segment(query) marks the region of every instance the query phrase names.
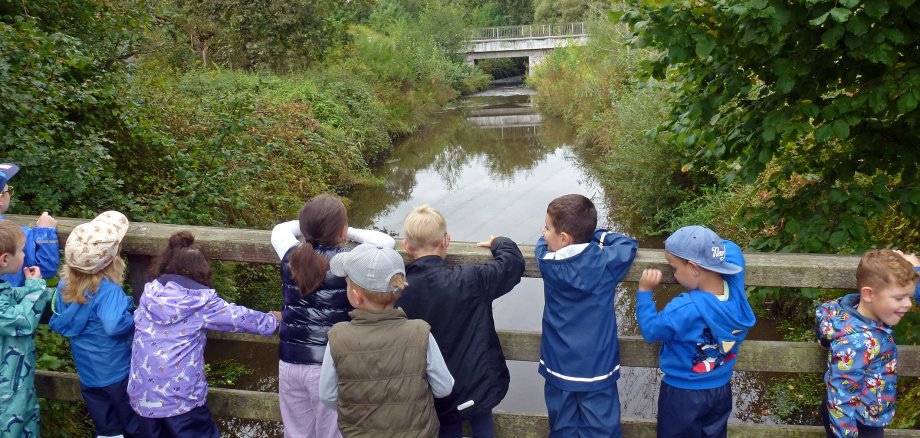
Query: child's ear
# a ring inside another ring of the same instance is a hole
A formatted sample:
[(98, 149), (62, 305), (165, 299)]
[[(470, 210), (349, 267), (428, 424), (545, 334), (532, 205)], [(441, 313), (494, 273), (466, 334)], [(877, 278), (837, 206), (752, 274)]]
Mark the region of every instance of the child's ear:
[(4, 254), (0, 254), (0, 267), (4, 267), (8, 265), (9, 261), (9, 258), (10, 254), (8, 253), (2, 253)]
[(872, 302), (874, 294), (874, 290), (870, 287), (866, 286), (859, 289), (860, 298), (860, 302), (868, 302), (866, 303)]
[(567, 246), (572, 244), (573, 242), (572, 236), (565, 232), (560, 233), (560, 239), (563, 246)]
[(445, 235), (443, 239), (442, 240), (443, 249), (447, 249), (450, 243), (451, 239), (451, 237), (449, 233), (445, 233)]
[(413, 251), (414, 252), (409, 243), (407, 239), (403, 239), (402, 241), (402, 245), (404, 249), (408, 254), (413, 255)]

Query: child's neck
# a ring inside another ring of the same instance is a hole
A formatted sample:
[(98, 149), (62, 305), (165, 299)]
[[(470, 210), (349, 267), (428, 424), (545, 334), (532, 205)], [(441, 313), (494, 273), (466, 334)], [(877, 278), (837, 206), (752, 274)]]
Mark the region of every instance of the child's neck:
[(856, 309), (859, 314), (863, 316), (876, 322), (880, 322), (878, 318), (872, 309), (865, 303), (861, 302), (857, 304)]
[(412, 250), (411, 255), (413, 260), (417, 260), (423, 257), (430, 256), (435, 256), (439, 257), (443, 259), (446, 258), (446, 250), (439, 248), (432, 249), (426, 249)]
[(391, 310), (395, 307), (393, 303), (386, 305), (382, 305), (377, 303), (369, 302), (371, 301), (366, 301), (356, 308), (367, 311), (379, 313), (387, 310)]
[(716, 274), (714, 275), (706, 275), (701, 278), (697, 288), (699, 290), (707, 292), (717, 296), (720, 296), (724, 294), (724, 284), (721, 275)]

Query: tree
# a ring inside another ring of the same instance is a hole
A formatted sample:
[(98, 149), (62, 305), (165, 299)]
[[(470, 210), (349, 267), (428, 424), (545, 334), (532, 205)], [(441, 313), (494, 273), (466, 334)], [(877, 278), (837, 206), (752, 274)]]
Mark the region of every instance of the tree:
[(856, 251), (877, 243), (867, 237), (867, 228), (884, 216), (916, 228), (920, 214), (920, 185), (918, 179), (920, 124), (920, 65), (917, 60), (920, 19), (920, 2), (909, 0), (803, 0), (663, 1), (642, 1), (623, 15), (632, 26), (635, 45), (655, 47), (661, 54), (646, 69), (652, 77), (671, 80), (676, 95), (670, 119), (656, 132), (690, 151), (685, 170), (703, 167), (716, 168), (726, 183), (738, 179), (754, 184), (765, 207), (749, 210), (749, 225), (761, 229), (766, 237), (757, 242), (761, 248), (815, 251)]
[(583, 21), (591, 17), (599, 16), (606, 11), (610, 9), (610, 4), (609, 0), (535, 0), (533, 22), (551, 24)]

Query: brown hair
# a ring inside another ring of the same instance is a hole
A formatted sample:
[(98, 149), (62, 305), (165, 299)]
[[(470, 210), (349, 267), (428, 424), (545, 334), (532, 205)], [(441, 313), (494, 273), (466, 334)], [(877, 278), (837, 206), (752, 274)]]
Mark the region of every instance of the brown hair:
[(299, 224), (305, 243), (296, 248), (291, 255), (289, 262), (293, 279), (299, 288), (302, 296), (306, 296), (313, 293), (321, 284), (329, 268), (329, 262), (325, 257), (315, 252), (315, 248), (320, 245), (325, 246), (337, 246), (343, 229), (347, 224), (347, 213), (344, 205), (339, 198), (331, 195), (320, 195), (307, 201), (299, 212)]
[(911, 263), (895, 251), (888, 249), (868, 251), (861, 259), (856, 273), (857, 281), (857, 288), (870, 287), (874, 289), (881, 289), (894, 284), (901, 288), (917, 281), (920, 276)]
[(190, 231), (181, 231), (172, 235), (169, 240), (168, 245), (157, 257), (152, 264), (150, 272), (155, 278), (165, 274), (181, 275), (207, 286), (211, 285), (212, 270), (209, 262), (199, 245), (195, 241), (194, 237)]
[(398, 273), (392, 276), (389, 285), (391, 292), (382, 292), (370, 291), (350, 281), (351, 286), (362, 291), (368, 301), (370, 301), (380, 305), (387, 306), (393, 303), (400, 298), (407, 284), (405, 275), (401, 273)]
[(74, 269), (66, 264), (62, 266), (59, 273), (61, 281), (64, 285), (60, 290), (65, 303), (71, 303), (76, 302), (80, 304), (87, 304), (86, 294), (89, 292), (93, 293), (97, 291), (103, 278), (106, 278), (120, 286), (121, 286), (124, 279), (125, 264), (120, 256), (116, 256), (107, 266), (97, 273), (91, 274)]
[(5, 254), (15, 255), (18, 251), (20, 246), (24, 243), (25, 236), (22, 230), (19, 226), (8, 220), (0, 220), (0, 255)]
[(557, 233), (565, 232), (571, 236), (574, 244), (587, 243), (591, 241), (597, 224), (597, 211), (591, 200), (584, 196), (577, 194), (570, 194), (556, 198), (548, 204), (547, 211), (551, 224)]

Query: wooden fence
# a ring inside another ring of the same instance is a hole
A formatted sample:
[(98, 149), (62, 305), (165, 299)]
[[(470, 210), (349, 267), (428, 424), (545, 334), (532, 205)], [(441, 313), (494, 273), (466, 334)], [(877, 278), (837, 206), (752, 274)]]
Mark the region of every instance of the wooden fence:
[[(165, 245), (170, 235), (181, 230), (191, 230), (211, 259), (266, 264), (274, 264), (280, 262), (269, 244), (270, 231), (186, 226), (133, 222), (123, 243), (123, 251), (129, 262), (133, 290), (140, 291), (147, 280), (145, 273), (150, 261)], [(855, 287), (854, 275), (858, 257), (851, 256), (759, 253), (747, 253), (746, 283), (754, 286), (802, 287), (851, 289)], [(821, 373), (825, 371), (825, 352), (812, 342), (748, 341), (742, 344), (735, 370), (744, 371), (802, 373)], [(214, 415), (251, 419), (280, 421), (277, 393), (211, 388), (207, 400)], [(547, 416), (495, 412), (496, 436), (510, 438), (547, 436)], [(37, 371), (36, 386), (40, 397), (61, 400), (81, 400), (78, 381), (75, 374)], [(752, 424), (731, 424), (730, 435), (749, 437), (823, 437), (822, 427)], [(510, 360), (539, 361), (540, 333), (500, 330), (499, 335), (506, 358)], [(658, 367), (658, 345), (649, 344), (639, 337), (619, 337), (621, 366)], [(664, 283), (675, 283), (671, 270), (665, 261), (661, 250), (640, 249), (633, 265), (623, 281), (637, 282), (644, 268), (655, 267), (665, 272)], [(471, 243), (452, 242), (447, 264), (481, 263), (491, 259), (490, 252)], [(899, 346), (899, 375), (920, 377), (920, 346)], [(655, 421), (623, 419), (624, 436), (655, 437)], [(251, 335), (212, 332), (208, 338), (259, 343), (278, 343), (277, 336), (269, 338)], [(58, 233), (62, 246), (72, 228), (86, 220), (59, 218)], [(533, 246), (520, 245), (527, 260), (525, 277), (540, 277), (533, 258)], [(890, 430), (885, 433), (890, 437), (920, 437), (920, 430)], [(23, 225), (34, 223), (35, 217), (7, 215), (6, 218)]]

